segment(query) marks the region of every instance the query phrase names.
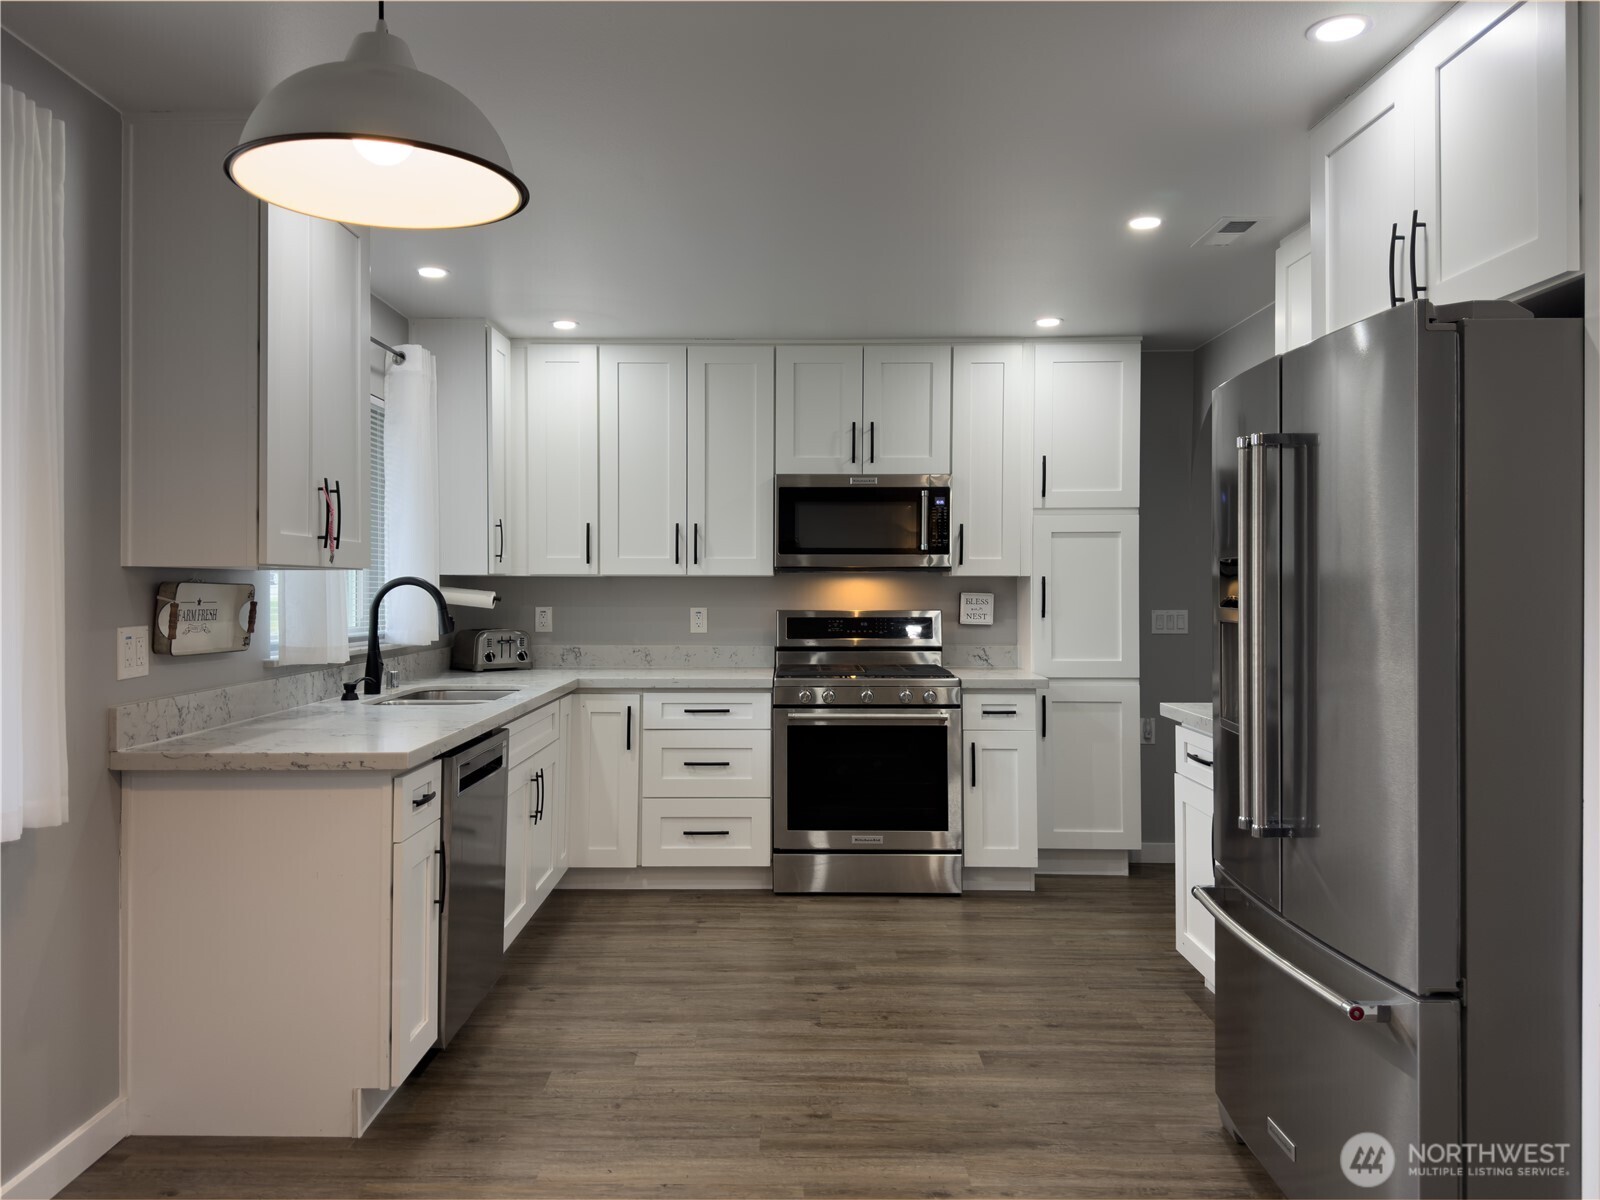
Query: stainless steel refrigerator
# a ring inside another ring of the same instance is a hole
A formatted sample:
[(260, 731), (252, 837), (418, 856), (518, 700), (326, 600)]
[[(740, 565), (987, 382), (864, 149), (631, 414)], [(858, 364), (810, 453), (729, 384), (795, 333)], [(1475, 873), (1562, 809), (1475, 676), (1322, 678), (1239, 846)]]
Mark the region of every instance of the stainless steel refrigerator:
[[(1253, 368), (1215, 390), (1212, 410), (1215, 616), (1215, 888), (1196, 892), (1216, 917), (1216, 1090), (1224, 1126), (1247, 1145), (1289, 1196), (1576, 1196), (1578, 1187), (1584, 476), (1581, 321), (1537, 318), (1503, 301), (1436, 308), (1424, 301), (1394, 308)], [(1546, 1146), (1525, 1163), (1481, 1162), (1488, 1143)]]

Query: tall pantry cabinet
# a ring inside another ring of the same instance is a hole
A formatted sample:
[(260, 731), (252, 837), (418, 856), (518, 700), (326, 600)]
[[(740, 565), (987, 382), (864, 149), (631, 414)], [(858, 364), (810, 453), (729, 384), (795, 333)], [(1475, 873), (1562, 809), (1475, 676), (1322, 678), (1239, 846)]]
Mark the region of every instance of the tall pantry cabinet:
[(1033, 526), (1028, 590), (1031, 650), (1034, 670), (1052, 681), (1041, 703), (1039, 718), (1043, 755), (1039, 802), (1040, 851), (1109, 852), (1119, 860), (1141, 844), (1139, 658), (1139, 526), (1140, 346), (1138, 340), (1042, 342), (1034, 346)]
[(124, 377), (122, 401), (122, 565), (186, 568), (327, 567), (356, 570), (369, 564), (366, 352), (370, 319), (367, 232), (262, 204), (232, 184), (218, 166), (239, 135), (238, 121), (157, 114), (130, 116), (124, 129)]

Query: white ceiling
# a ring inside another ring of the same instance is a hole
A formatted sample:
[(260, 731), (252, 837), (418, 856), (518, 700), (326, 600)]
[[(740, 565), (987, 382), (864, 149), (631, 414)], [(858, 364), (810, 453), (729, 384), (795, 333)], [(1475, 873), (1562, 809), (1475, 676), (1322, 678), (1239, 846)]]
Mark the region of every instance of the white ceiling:
[[(373, 234), (373, 290), (409, 317), (489, 315), (513, 336), (550, 336), (554, 317), (579, 319), (579, 337), (851, 338), (1033, 335), (1036, 315), (1062, 316), (1061, 334), (1144, 334), (1152, 347), (1191, 348), (1271, 301), (1275, 242), (1307, 219), (1309, 187), (1305, 131), (1445, 10), (1444, 3), (1262, 3), (390, 3), (390, 29), (409, 40), (419, 65), (469, 94), (497, 126), (534, 197), (527, 211), (496, 226), (459, 232)], [(3, 25), (123, 110), (248, 111), (272, 84), (293, 71), (338, 56), (375, 15), (374, 4), (6, 2)], [(1344, 10), (1368, 13), (1375, 28), (1352, 43), (1325, 47), (1303, 37), (1313, 20)], [(1259, 217), (1258, 228), (1225, 250), (1189, 245), (1222, 216)], [(1125, 219), (1146, 210), (1167, 219), (1155, 234), (1130, 234)], [(414, 274), (421, 263), (449, 267), (450, 279), (430, 284)]]

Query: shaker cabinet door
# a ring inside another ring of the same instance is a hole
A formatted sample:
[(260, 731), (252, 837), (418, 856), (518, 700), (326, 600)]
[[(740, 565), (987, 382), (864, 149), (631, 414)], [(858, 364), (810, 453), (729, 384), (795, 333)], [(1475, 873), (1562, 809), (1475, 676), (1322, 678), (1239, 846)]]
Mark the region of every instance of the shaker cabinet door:
[(1044, 775), (1038, 791), (1039, 846), (1050, 848), (1081, 849), (1135, 849), (1141, 846), (1141, 812), (1139, 742), (1139, 686), (1137, 681), (1090, 680), (1053, 683), (1047, 693), (1043, 727)]
[(1099, 343), (1063, 341), (1035, 345), (1034, 418), (1034, 505), (1038, 508), (1135, 508), (1139, 506), (1140, 346), (1136, 341)]
[(688, 559), (686, 497), (686, 348), (681, 346), (604, 346), (600, 350), (600, 560), (603, 575), (684, 575)]
[(948, 345), (866, 346), (864, 354), (862, 410), (865, 469), (872, 474), (948, 474), (951, 469), (951, 349)]
[(774, 350), (768, 346), (695, 347), (689, 348), (688, 427), (688, 573), (692, 575), (770, 575), (773, 571), (774, 437)]
[[(963, 838), (965, 865), (977, 867), (1036, 867), (1038, 863), (1037, 769), (1039, 742), (1032, 731), (982, 732), (967, 736), (964, 787), (965, 796)], [(1024, 705), (1032, 702), (1030, 697), (1022, 698)]]
[(435, 822), (393, 847), (391, 907), (391, 943), (390, 1086), (399, 1086), (437, 1040), (439, 987), (442, 848), (440, 821)]
[(526, 383), (525, 452), (527, 471), (522, 521), (526, 529), (525, 570), (530, 575), (593, 575), (599, 572), (599, 448), (598, 347), (594, 345), (529, 345), (525, 348), (524, 369)]
[(955, 575), (1014, 576), (1022, 571), (1022, 545), (1031, 506), (1027, 500), (1028, 392), (1023, 373), (1024, 351), (1019, 344), (956, 346), (953, 352), (952, 405), (952, 527)]
[(640, 786), (641, 700), (639, 694), (596, 694), (577, 697), (572, 744), (568, 749), (570, 773), (567, 814), (569, 865), (573, 867), (635, 867), (638, 863), (638, 830)]
[(1139, 675), (1138, 570), (1139, 516), (1135, 513), (1045, 514), (1034, 517), (1032, 604), (1034, 671), (1052, 678), (1135, 678)]
[(776, 352), (776, 473), (781, 474), (833, 474), (858, 473), (866, 467), (862, 439), (862, 348), (858, 346), (778, 346)]

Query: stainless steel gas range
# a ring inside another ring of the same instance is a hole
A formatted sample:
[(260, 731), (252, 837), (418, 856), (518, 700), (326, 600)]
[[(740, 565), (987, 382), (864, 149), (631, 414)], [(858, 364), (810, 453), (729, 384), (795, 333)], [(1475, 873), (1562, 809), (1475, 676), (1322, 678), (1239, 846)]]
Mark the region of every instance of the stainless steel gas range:
[(960, 893), (962, 852), (961, 799), (961, 695), (959, 678), (942, 666), (942, 614), (938, 611), (783, 611), (779, 613), (772, 713), (774, 793), (773, 889), (778, 892)]

